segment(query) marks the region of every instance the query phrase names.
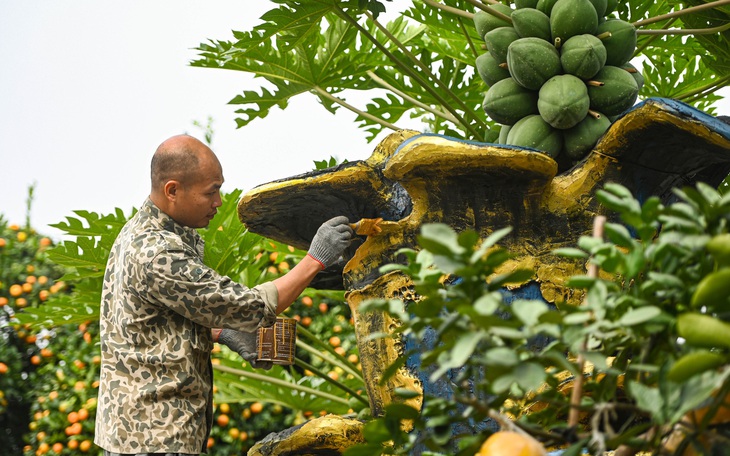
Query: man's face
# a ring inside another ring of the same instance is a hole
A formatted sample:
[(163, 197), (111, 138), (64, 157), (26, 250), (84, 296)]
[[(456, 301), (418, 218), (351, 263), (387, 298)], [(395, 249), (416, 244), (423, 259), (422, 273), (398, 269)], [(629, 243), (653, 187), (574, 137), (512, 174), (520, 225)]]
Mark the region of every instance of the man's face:
[(218, 161), (214, 159), (201, 160), (200, 171), (195, 179), (185, 183), (181, 183), (176, 193), (175, 208), (175, 214), (173, 218), (181, 225), (193, 228), (202, 228), (207, 227), (210, 221), (217, 214), (217, 208), (222, 205), (220, 193), (220, 189), (224, 181), (221, 167)]

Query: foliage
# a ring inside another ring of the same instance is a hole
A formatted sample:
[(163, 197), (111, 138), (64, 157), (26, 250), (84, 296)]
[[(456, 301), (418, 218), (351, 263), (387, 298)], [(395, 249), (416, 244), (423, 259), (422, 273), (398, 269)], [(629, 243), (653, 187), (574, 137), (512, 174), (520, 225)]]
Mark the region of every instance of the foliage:
[[(580, 259), (598, 267), (601, 274), (571, 277), (568, 285), (585, 294), (582, 305), (559, 303), (556, 308), (539, 301), (519, 298), (501, 287), (526, 278), (521, 271), (500, 275), (494, 272), (510, 255), (495, 245), (509, 230), (504, 229), (481, 241), (474, 232), (456, 233), (445, 225), (425, 225), (419, 237), (420, 251), (403, 250), (408, 264), (387, 266), (387, 270), (399, 270), (411, 278), (419, 298), (411, 303), (377, 300), (366, 303), (367, 310), (389, 312), (401, 321), (400, 336), (412, 339), (431, 381), (450, 380), (454, 386), (454, 397), (426, 397), (422, 412), (398, 403), (386, 407), (386, 414), (365, 426), (367, 444), (351, 448), (346, 454), (411, 454), (416, 449), (437, 452), (429, 454), (474, 454), (488, 434), (509, 415), (517, 426), (539, 438), (548, 447), (569, 448), (564, 454), (577, 454), (585, 447), (593, 454), (624, 445), (651, 451), (659, 449), (675, 430), (674, 425), (700, 407), (709, 413), (695, 428), (682, 433), (672, 450), (702, 444), (706, 455), (710, 444), (726, 448), (727, 436), (714, 423), (712, 414), (726, 416), (726, 406), (720, 406), (730, 390), (728, 362), (729, 333), (721, 330), (708, 348), (695, 336), (678, 331), (677, 318), (688, 312), (699, 313), (715, 321), (728, 320), (728, 295), (721, 293), (700, 308), (692, 307), (704, 277), (727, 269), (727, 253), (710, 253), (707, 246), (723, 240), (730, 220), (730, 198), (699, 182), (696, 188), (675, 189), (676, 202), (665, 206), (654, 196), (639, 203), (625, 187), (609, 183), (596, 197), (621, 219), (604, 225), (606, 238), (582, 236), (577, 247), (555, 251), (560, 255)], [(571, 405), (570, 393), (581, 370), (580, 358), (587, 360), (581, 402), (573, 404), (580, 411), (578, 426), (568, 426), (567, 419)], [(711, 350), (721, 361), (710, 366), (685, 362), (700, 350)], [(404, 433), (402, 425), (407, 419), (417, 431)], [(429, 330), (436, 340), (428, 345)]]
[[(229, 102), (239, 106), (237, 123), (240, 128), (259, 118), (265, 118), (272, 107), (286, 108), (291, 98), (307, 93), (315, 95), (323, 106), (333, 114), (340, 106), (357, 113), (357, 120), (370, 142), (386, 129), (395, 130), (400, 118), (419, 118), (426, 131), (478, 141), (495, 141), (499, 127), (482, 112), (481, 105), (487, 87), (475, 73), (474, 62), (483, 45), (471, 19), (477, 3), (471, 0), (415, 1), (393, 20), (385, 25), (379, 22), (376, 15), (351, 1), (317, 0), (308, 2), (276, 0), (277, 7), (262, 16), (261, 23), (249, 31), (234, 31), (234, 40), (214, 40), (198, 45), (199, 57), (192, 66), (228, 69), (250, 73), (266, 80), (259, 90), (245, 90)], [(730, 12), (726, 5), (669, 18), (665, 14), (703, 3), (699, 0), (687, 3), (674, 0), (654, 2), (632, 0), (620, 4), (614, 16), (637, 25), (640, 34), (635, 62), (642, 65), (645, 83), (640, 94), (642, 98), (658, 96), (678, 99), (710, 113), (714, 112), (713, 103), (720, 99), (716, 92), (730, 82), (730, 57), (727, 44), (730, 37)], [(360, 93), (371, 99), (365, 106), (356, 106), (345, 97)], [(385, 4), (370, 0), (369, 5), (379, 4), (385, 10)]]
[[(30, 227), (9, 226), (1, 219), (0, 262), (3, 266), (0, 290), (0, 303), (6, 314), (2, 331), (8, 344), (0, 345), (0, 359), (8, 373), (0, 373), (0, 408), (1, 438), (12, 437), (15, 443), (6, 446), (14, 454), (24, 453), (29, 456), (53, 452), (64, 455), (83, 453), (98, 454), (100, 450), (92, 445), (96, 390), (99, 375), (98, 316), (103, 272), (113, 241), (129, 217), (117, 208), (114, 213), (103, 215), (82, 211), (53, 226), (65, 232), (66, 240), (53, 247), (50, 239), (38, 235)], [(265, 373), (254, 370), (226, 347), (216, 346), (214, 352), (216, 419), (209, 443), (209, 453), (215, 455), (241, 453), (266, 434), (326, 413), (354, 413), (353, 407), (361, 410), (363, 385), (349, 308), (342, 305), (342, 292), (307, 290), (286, 313), (301, 323), (297, 365), (292, 368), (277, 366)], [(206, 244), (205, 261), (209, 266), (249, 287), (280, 276), (302, 258), (303, 252), (248, 232), (237, 218), (237, 204), (241, 191), (236, 191), (222, 196), (223, 204), (207, 229), (199, 230)], [(30, 282), (18, 296), (11, 295), (9, 287)], [(73, 426), (79, 415), (85, 417)]]

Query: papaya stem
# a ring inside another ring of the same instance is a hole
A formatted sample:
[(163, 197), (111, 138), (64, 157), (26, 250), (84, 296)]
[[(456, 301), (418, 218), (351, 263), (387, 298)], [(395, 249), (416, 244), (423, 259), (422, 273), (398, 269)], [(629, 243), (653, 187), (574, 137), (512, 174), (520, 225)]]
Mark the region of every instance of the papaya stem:
[(590, 115), (595, 119), (599, 119), (601, 118), (601, 114), (596, 111), (588, 109), (588, 114)]
[(725, 5), (730, 4), (730, 0), (717, 0), (715, 1), (692, 7), (682, 9), (677, 11), (634, 22), (632, 25), (637, 28), (642, 26), (668, 19), (677, 17), (688, 14), (707, 9), (713, 9)]
[[(403, 65), (402, 68), (412, 78), (417, 81), (446, 109), (458, 120), (460, 125), (475, 137), (479, 137), (479, 132), (456, 111), (441, 95), (442, 92), (448, 95), (463, 109), (464, 113), (469, 114), (471, 118), (476, 120), (484, 128), (488, 128), (470, 107), (469, 107), (458, 97), (437, 77), (432, 73), (430, 69), (417, 58), (394, 36), (379, 22), (368, 12), (366, 14), (376, 27), (392, 42), (419, 68), (420, 68), (430, 81), (434, 81), (440, 90), (423, 80), (418, 73), (408, 66)], [(356, 25), (372, 42), (378, 41), (364, 29), (357, 22), (353, 20)], [(395, 60), (398, 60), (383, 46), (383, 52), (385, 52)]]
[(730, 82), (730, 74), (711, 83), (684, 94), (680, 94), (675, 97), (679, 100), (690, 103), (695, 102), (698, 98), (703, 98), (727, 86), (728, 82)]
[(554, 41), (554, 47), (559, 50), (562, 44), (562, 40), (560, 37), (556, 37)]
[(612, 35), (613, 34), (609, 31), (604, 31), (606, 32), (603, 32), (598, 35), (596, 35), (596, 38), (603, 40), (610, 38)]
[(370, 70), (367, 70), (366, 73), (373, 81), (390, 91), (401, 97), (407, 101), (423, 109), (426, 111), (450, 121), (455, 124), (460, 124), (458, 120), (449, 113), (441, 111), (423, 103), (416, 99), (404, 93), (388, 83)]
[(478, 57), (479, 54), (478, 54), (476, 46), (473, 41), (466, 27), (462, 18), (457, 18), (457, 20), (464, 36), (468, 43), (469, 47), (472, 51), (474, 58)]
[(361, 110), (349, 104), (344, 100), (334, 96), (325, 90), (315, 85), (314, 91), (318, 94), (339, 105), (353, 112), (382, 126), (395, 131), (400, 130), (397, 126), (386, 121)]
[[(512, 24), (512, 19), (508, 16), (477, 0), (467, 0), (467, 2), (488, 13), (511, 24)], [(491, 2), (489, 3), (496, 4), (501, 2)]]
[(369, 401), (353, 390), (339, 381), (333, 379), (326, 374), (310, 364), (298, 358), (295, 358), (294, 363), (298, 366), (304, 369), (308, 370), (344, 391), (348, 393), (353, 397), (367, 406), (371, 406), (370, 405)]
[[(659, 35), (654, 35), (645, 40), (645, 42), (640, 46), (638, 46), (634, 53), (634, 57), (635, 56), (643, 54), (644, 50), (648, 48), (655, 40), (659, 39)], [(671, 18), (661, 29), (668, 29), (672, 24), (678, 20), (678, 18)]]
[(591, 80), (586, 82), (586, 84), (596, 87), (600, 87), (605, 85), (605, 83), (600, 81)]
[(699, 35), (720, 33), (726, 30), (730, 29), (730, 23), (720, 26), (708, 28), (692, 29), (670, 29), (648, 30), (637, 30), (637, 35)]
[(423, 0), (426, 4), (452, 14), (472, 20), (474, 15), (473, 13), (461, 10), (461, 9), (442, 4), (437, 2), (433, 0)]
[(508, 69), (508, 64), (505, 62), (498, 64), (499, 67), (503, 69)]

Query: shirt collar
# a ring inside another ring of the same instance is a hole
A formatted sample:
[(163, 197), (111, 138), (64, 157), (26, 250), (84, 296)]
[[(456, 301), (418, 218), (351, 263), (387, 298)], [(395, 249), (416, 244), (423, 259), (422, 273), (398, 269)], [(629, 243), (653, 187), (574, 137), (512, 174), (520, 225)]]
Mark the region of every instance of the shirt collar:
[(145, 201), (140, 210), (141, 215), (157, 224), (162, 229), (179, 235), (182, 240), (191, 247), (197, 250), (202, 250), (203, 241), (200, 235), (196, 229), (182, 226), (165, 213), (148, 197)]

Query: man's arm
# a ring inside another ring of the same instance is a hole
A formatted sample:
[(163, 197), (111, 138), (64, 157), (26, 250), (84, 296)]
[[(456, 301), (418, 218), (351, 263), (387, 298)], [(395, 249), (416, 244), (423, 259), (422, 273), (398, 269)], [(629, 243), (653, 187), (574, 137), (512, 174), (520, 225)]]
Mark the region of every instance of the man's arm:
[(277, 316), (289, 307), (322, 269), (322, 264), (318, 261), (309, 255), (307, 255), (286, 274), (278, 278), (273, 281), (278, 291), (278, 302), (276, 312)]

